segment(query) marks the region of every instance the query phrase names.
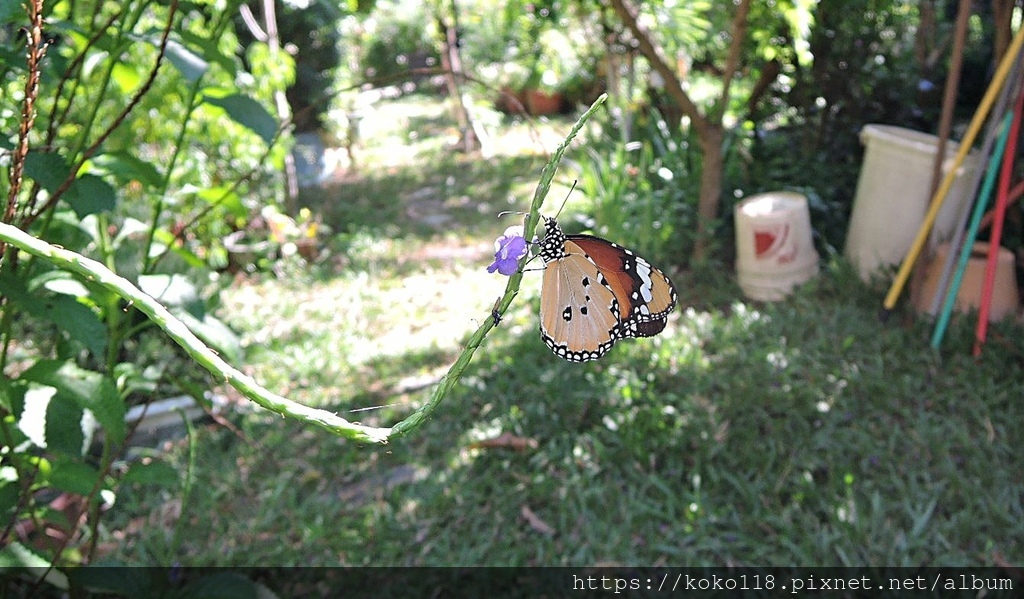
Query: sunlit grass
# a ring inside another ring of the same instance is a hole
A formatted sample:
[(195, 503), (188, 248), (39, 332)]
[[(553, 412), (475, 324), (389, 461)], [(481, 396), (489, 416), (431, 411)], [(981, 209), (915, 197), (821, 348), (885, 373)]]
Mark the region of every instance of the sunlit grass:
[[(883, 289), (863, 285), (846, 264), (835, 260), (815, 280), (781, 303), (761, 304), (743, 299), (728, 268), (712, 267), (676, 275), (682, 305), (658, 338), (622, 341), (602, 360), (578, 366), (552, 356), (539, 339), (537, 320), (539, 272), (528, 276), (522, 292), (445, 404), (415, 434), (385, 447), (362, 447), (277, 418), (243, 410), (227, 415), (238, 431), (212, 425), (200, 430), (197, 493), (180, 511), (187, 523), (180, 546), (170, 546), (168, 530), (180, 492), (176, 487), (133, 486), (118, 498), (123, 509), (107, 525), (119, 542), (111, 555), (136, 563), (202, 565), (641, 565), (993, 565), (1024, 560), (1024, 460), (1021, 456), (1024, 384), (1020, 376), (1022, 328), (1002, 322), (980, 361), (968, 356), (973, 317), (957, 318), (941, 354), (927, 348), (927, 326), (901, 310), (888, 325), (876, 318)], [(437, 159), (431, 167), (398, 166), (395, 175), (366, 176), (341, 186), (361, 198), (360, 208), (337, 207), (331, 259), (312, 267), (244, 280), (227, 292), (222, 316), (244, 336), (251, 373), (263, 383), (295, 399), (387, 426), (420, 403), (504, 287), (503, 278), (487, 274), (491, 236), (508, 224), (493, 216), (509, 192), (532, 175), (496, 164), (471, 168), (469, 159)], [(419, 187), (450, 177), (456, 181), (441, 201), (468, 191), (486, 209), (449, 207), (452, 226), (420, 228), (406, 213)], [(535, 442), (522, 450), (478, 446), (505, 433)], [(170, 446), (165, 458), (179, 467), (186, 459), (184, 442)]]

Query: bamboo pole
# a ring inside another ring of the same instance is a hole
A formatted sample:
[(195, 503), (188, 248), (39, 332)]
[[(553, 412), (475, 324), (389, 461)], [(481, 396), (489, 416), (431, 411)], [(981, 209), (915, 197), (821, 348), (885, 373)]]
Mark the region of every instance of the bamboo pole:
[(1008, 142), (1003, 158), (995, 211), (995, 217), (989, 242), (989, 251), (987, 260), (976, 333), (976, 339), (973, 350), (974, 356), (979, 356), (987, 335), (988, 320), (991, 306), (995, 275), (1006, 209), (1008, 204), (1010, 185), (1017, 147), (1020, 128), (1021, 114), (1024, 109), (1024, 93), (1018, 92), (1018, 97), (1013, 114), (1013, 119)]
[[(999, 164), (997, 160), (993, 159), (989, 163), (984, 184), (974, 207), (972, 218), (966, 233), (966, 239), (959, 257), (958, 265), (953, 279), (946, 294), (942, 310), (938, 317), (931, 341), (931, 347), (936, 350), (941, 343), (948, 325), (956, 297), (968, 262), (971, 255), (971, 249), (975, 240), (981, 218), (992, 192)], [(1012, 114), (1005, 115), (993, 157), (1002, 156), (1005, 149), (1011, 123)], [(955, 250), (951, 245), (950, 254)]]
[(883, 317), (893, 308), (909, 277), (911, 271), (924, 246), (944, 201), (953, 184), (957, 172), (971, 148), (999, 92), (1005, 83), (1008, 73), (1016, 61), (1024, 42), (1024, 26), (1017, 33), (1009, 49), (1004, 55), (994, 76), (975, 114), (961, 143), (952, 168), (947, 173), (931, 201), (929, 209), (913, 243), (896, 276), (883, 302)]

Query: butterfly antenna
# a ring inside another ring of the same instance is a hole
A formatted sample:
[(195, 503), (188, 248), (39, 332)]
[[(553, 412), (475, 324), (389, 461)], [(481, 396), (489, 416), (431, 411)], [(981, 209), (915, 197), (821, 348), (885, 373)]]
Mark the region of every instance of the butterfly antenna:
[(557, 221), (557, 219), (572, 193), (576, 186), (578, 180), (574, 180), (570, 189), (562, 203), (559, 208), (554, 217)]

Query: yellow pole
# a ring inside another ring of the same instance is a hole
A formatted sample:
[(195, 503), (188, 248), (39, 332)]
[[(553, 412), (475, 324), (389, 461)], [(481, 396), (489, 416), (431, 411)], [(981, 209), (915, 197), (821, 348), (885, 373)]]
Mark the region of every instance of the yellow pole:
[(883, 308), (888, 311), (893, 308), (925, 243), (945, 199), (955, 179), (957, 171), (970, 150), (990, 110), (999, 91), (1004, 84), (1011, 67), (1017, 59), (1024, 41), (1024, 27), (1020, 28), (1004, 55), (959, 147), (953, 166), (947, 173), (932, 199), (924, 221), (883, 302)]

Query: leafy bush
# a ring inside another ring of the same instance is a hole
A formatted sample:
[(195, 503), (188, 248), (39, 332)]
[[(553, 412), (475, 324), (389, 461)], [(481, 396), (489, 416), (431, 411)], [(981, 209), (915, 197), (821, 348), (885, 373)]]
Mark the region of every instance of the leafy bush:
[(579, 186), (592, 202), (593, 228), (597, 234), (627, 246), (652, 259), (679, 256), (691, 248), (695, 229), (699, 158), (693, 151), (692, 140), (685, 134), (671, 132), (667, 123), (656, 109), (652, 109), (637, 123), (636, 140), (623, 143), (617, 125), (606, 121), (599, 137), (586, 149), (587, 157), (580, 164)]
[[(17, 10), (0, 11), (0, 30), (41, 31), (52, 43), (31, 44), (27, 63), (22, 50), (0, 54), (0, 142), (5, 168), (0, 175), (8, 202), (2, 215), (3, 223), (95, 260), (158, 299), (224, 357), (239, 358), (237, 336), (211, 315), (222, 284), (214, 269), (224, 263), (218, 241), (261, 205), (276, 202), (282, 188), (279, 174), (286, 149), (278, 143), (278, 124), (268, 110), (274, 89), (282, 89), (292, 77), (292, 64), (255, 43), (247, 50), (252, 72), (242, 70), (229, 24), (233, 8), (136, 0), (125, 6), (103, 5), (97, 14), (79, 14), (72, 2), (45, 3), (47, 13), (33, 17), (41, 2), (28, 3), (29, 16)], [(29, 565), (75, 564), (91, 560), (100, 519), (126, 481), (180, 485), (180, 479), (147, 475), (160, 461), (126, 462), (121, 457), (130, 432), (124, 420), (128, 406), (177, 389), (202, 400), (207, 378), (141, 315), (94, 278), (78, 277), (5, 244), (0, 250), (0, 436), (5, 459), (0, 470), (0, 511), (6, 519), (3, 559)], [(39, 76), (38, 88), (25, 83)]]

